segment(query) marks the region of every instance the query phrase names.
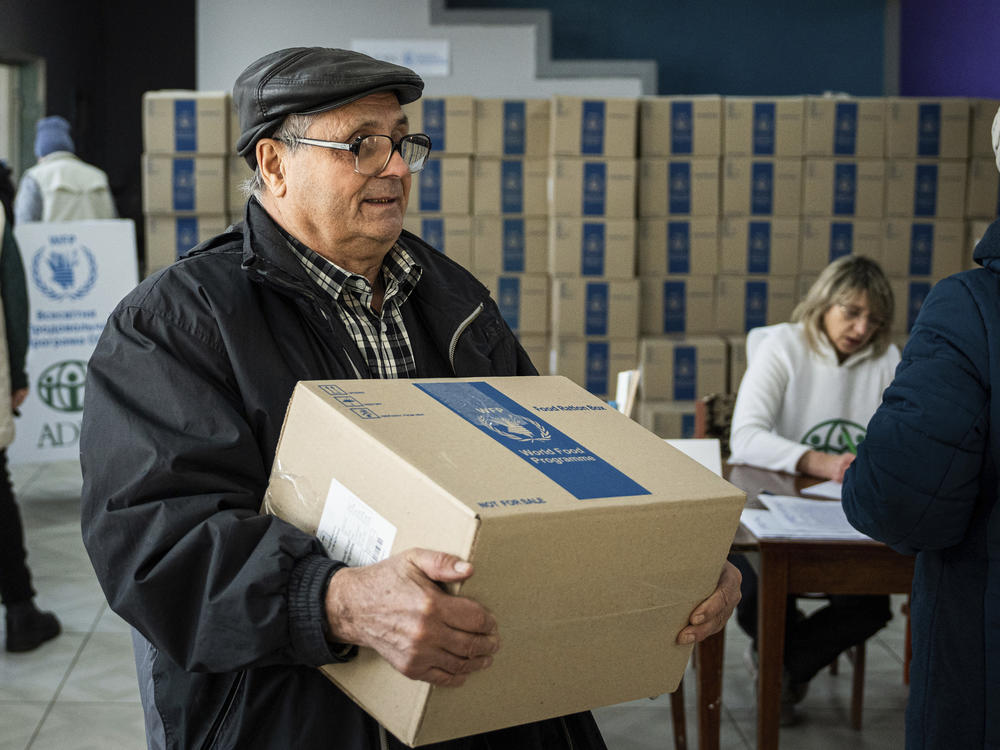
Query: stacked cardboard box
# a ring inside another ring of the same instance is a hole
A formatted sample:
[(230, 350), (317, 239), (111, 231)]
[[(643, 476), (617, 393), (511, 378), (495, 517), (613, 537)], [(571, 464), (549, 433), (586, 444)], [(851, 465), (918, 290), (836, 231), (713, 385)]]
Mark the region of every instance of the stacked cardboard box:
[(143, 267), (146, 275), (166, 266), (199, 242), (224, 230), (227, 224), (227, 164), (230, 104), (226, 92), (174, 91), (147, 91), (143, 97), (143, 210), (145, 217), (145, 254)]
[(968, 185), (966, 195), (965, 219), (966, 223), (966, 251), (964, 267), (976, 267), (970, 256), (989, 223), (1000, 217), (1000, 178), (998, 174), (996, 157), (992, 147), (992, 123), (1000, 105), (1000, 100), (988, 99), (976, 99), (971, 101)]
[(638, 107), (636, 99), (590, 99), (556, 96), (551, 101), (548, 213), (549, 229), (548, 265), (551, 281), (551, 374), (564, 375), (596, 395), (606, 398), (614, 393), (617, 372), (634, 368), (638, 352), (639, 285), (635, 275), (635, 225)]

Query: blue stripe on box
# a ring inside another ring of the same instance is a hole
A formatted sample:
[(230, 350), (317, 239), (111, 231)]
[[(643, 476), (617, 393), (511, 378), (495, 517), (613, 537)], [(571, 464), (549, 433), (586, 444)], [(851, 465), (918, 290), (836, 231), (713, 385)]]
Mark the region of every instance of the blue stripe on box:
[(605, 211), (606, 195), (606, 164), (602, 162), (587, 162), (583, 164), (582, 212), (584, 216), (604, 215)]
[(585, 100), (582, 104), (581, 139), (581, 153), (588, 155), (602, 155), (604, 151), (605, 119), (605, 102), (597, 100)]
[(767, 325), (767, 281), (749, 281), (746, 283), (745, 300), (745, 332), (755, 327)]
[(503, 214), (523, 214), (523, 162), (519, 159), (506, 159), (501, 162), (501, 208)]
[(603, 276), (605, 267), (606, 241), (606, 230), (604, 222), (584, 222), (582, 227), (581, 276)]
[(906, 332), (910, 333), (924, 301), (931, 288), (931, 282), (910, 282), (908, 289), (907, 314), (907, 323)]
[(838, 258), (852, 253), (853, 249), (853, 223), (848, 221), (843, 222), (831, 222), (829, 253), (829, 261), (832, 262)]
[(439, 153), (447, 151), (446, 136), (446, 119), (445, 100), (440, 98), (429, 98), (423, 100), (422, 114), (423, 118), (423, 131), (430, 137), (434, 150)]
[(688, 160), (678, 162), (670, 162), (668, 166), (668, 190), (669, 214), (691, 214), (691, 164)]
[(593, 394), (601, 396), (608, 394), (610, 390), (610, 358), (609, 343), (605, 341), (588, 341), (586, 345), (585, 376), (585, 388)]
[(666, 273), (690, 273), (691, 262), (690, 221), (668, 221), (667, 226), (667, 264)]
[(685, 413), (681, 415), (681, 439), (690, 439), (695, 437), (695, 415), (692, 413)]
[(684, 281), (664, 281), (663, 286), (663, 333), (682, 333), (686, 331), (686, 285)]
[(933, 217), (936, 212), (936, 199), (938, 183), (938, 164), (917, 164), (915, 172), (914, 207), (914, 215), (922, 217)]
[(585, 305), (584, 334), (588, 336), (607, 336), (609, 325), (609, 286), (607, 282), (587, 282), (585, 286)]
[(443, 218), (423, 218), (421, 222), (421, 238), (428, 244), (443, 254), (447, 254), (445, 246), (445, 231)]
[(181, 257), (198, 243), (198, 216), (180, 216), (176, 218), (175, 226), (176, 234), (176, 243), (175, 250), (177, 259)]
[(751, 200), (750, 213), (754, 215), (770, 215), (773, 211), (773, 178), (774, 164), (769, 162), (752, 162), (751, 167)]
[(503, 221), (502, 270), (506, 273), (523, 273), (525, 268), (525, 232), (523, 219), (505, 219)]
[(172, 172), (172, 197), (173, 211), (191, 211), (195, 210), (196, 191), (195, 162), (193, 158), (174, 158)]
[(839, 216), (852, 216), (856, 213), (857, 165), (853, 163), (838, 163), (834, 165), (833, 208), (833, 214)]
[(514, 156), (524, 155), (526, 138), (526, 118), (525, 103), (522, 99), (517, 101), (505, 101), (503, 107), (503, 154)]
[[(535, 468), (579, 500), (647, 495), (649, 491), (579, 443), (524, 407), (484, 382), (413, 383), (416, 387)], [(557, 411), (560, 405), (552, 405), (552, 410)]]
[(178, 152), (188, 152), (197, 151), (197, 124), (196, 101), (188, 99), (174, 100), (174, 149)]
[(671, 112), (670, 116), (671, 126), (670, 132), (671, 142), (670, 153), (678, 155), (693, 154), (693, 107), (692, 102), (676, 101), (671, 103)]
[(771, 221), (749, 221), (748, 226), (747, 265), (747, 273), (770, 273), (771, 247)]
[(838, 155), (856, 155), (856, 150), (858, 111), (858, 106), (856, 102), (838, 102), (835, 106), (835, 112), (833, 142), (833, 154)]
[(419, 186), (419, 196), (420, 210), (428, 212), (441, 212), (441, 201), (442, 197), (441, 160), (431, 159), (426, 162), (422, 171), (418, 174)]
[(909, 268), (909, 275), (924, 276), (931, 274), (933, 258), (934, 242), (934, 225), (929, 223), (914, 223), (911, 227), (911, 234)]
[(498, 279), (498, 306), (502, 316), (510, 328), (515, 332), (519, 330), (520, 295), (520, 279), (515, 276), (505, 276)]
[(763, 156), (774, 155), (776, 138), (776, 121), (775, 104), (771, 102), (756, 102), (753, 109), (753, 132), (752, 136), (753, 154)]
[(939, 104), (919, 104), (918, 109), (918, 156), (940, 156), (941, 108)]
[(674, 350), (673, 373), (674, 393), (672, 398), (676, 401), (687, 401), (696, 399), (697, 361), (696, 348), (692, 346), (676, 346)]

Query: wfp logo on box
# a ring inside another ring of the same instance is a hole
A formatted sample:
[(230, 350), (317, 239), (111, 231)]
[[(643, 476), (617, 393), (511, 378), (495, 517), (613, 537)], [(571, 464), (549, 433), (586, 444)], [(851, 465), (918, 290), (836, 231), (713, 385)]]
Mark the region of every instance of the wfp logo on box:
[(37, 250), (32, 259), (32, 280), (38, 289), (47, 297), (54, 300), (77, 300), (85, 296), (92, 290), (97, 279), (97, 263), (94, 254), (84, 245), (77, 243), (75, 235), (56, 235), (49, 238), (49, 244)]
[(506, 439), (522, 442), (543, 442), (551, 439), (551, 433), (540, 423), (527, 417), (516, 414), (502, 407), (479, 408), (479, 413), (476, 418), (479, 423), (494, 433)]

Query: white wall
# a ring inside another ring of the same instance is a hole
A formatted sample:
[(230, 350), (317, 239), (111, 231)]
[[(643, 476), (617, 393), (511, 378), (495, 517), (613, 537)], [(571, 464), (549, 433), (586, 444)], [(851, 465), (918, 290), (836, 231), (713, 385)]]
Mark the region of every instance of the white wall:
[[(285, 47), (314, 46), (350, 48), (353, 39), (445, 39), (450, 41), (450, 76), (426, 78), (426, 95), (464, 94), (485, 97), (547, 97), (555, 93), (594, 96), (637, 96), (644, 93), (642, 80), (631, 74), (620, 75), (623, 66), (618, 61), (580, 66), (589, 77), (536, 78), (537, 48), (549, 49), (548, 39), (537, 41), (535, 24), (499, 25), (495, 23), (446, 23), (432, 26), (430, 22), (432, 0), (262, 0), (199, 0), (197, 11), (197, 88), (204, 90), (229, 90), (241, 70), (260, 56)], [(511, 11), (511, 19), (520, 20), (532, 14)], [(573, 64), (561, 62), (556, 67), (561, 73)], [(475, 13), (455, 17), (475, 20)], [(445, 15), (437, 2), (438, 16)], [(595, 66), (602, 74), (594, 78)]]

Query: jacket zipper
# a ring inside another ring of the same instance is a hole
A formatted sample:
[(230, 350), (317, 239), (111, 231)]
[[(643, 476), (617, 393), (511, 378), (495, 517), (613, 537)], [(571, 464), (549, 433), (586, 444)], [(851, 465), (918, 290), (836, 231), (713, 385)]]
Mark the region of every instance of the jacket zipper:
[(564, 716), (560, 716), (559, 719), (566, 741), (567, 750), (574, 750), (574, 745)]
[(210, 750), (215, 747), (221, 734), (222, 728), (235, 702), (237, 694), (240, 690), (245, 678), (246, 672), (240, 671), (236, 681), (230, 689), (222, 708), (211, 730), (206, 736), (206, 741), (203, 745), (203, 750)]
[(449, 360), (453, 373), (457, 374), (455, 367), (454, 355), (458, 344), (458, 340), (465, 331), (474, 321), (484, 309), (483, 303), (479, 303), (475, 310), (464, 320), (461, 322), (453, 335), (449, 347)]

